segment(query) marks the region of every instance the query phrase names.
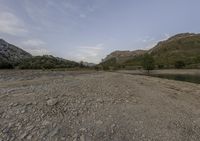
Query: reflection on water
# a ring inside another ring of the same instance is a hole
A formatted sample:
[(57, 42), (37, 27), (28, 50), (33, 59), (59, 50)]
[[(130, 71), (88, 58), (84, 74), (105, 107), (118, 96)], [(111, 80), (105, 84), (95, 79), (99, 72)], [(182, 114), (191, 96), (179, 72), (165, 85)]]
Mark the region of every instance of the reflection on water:
[(173, 74), (153, 74), (150, 76), (156, 77), (170, 79), (174, 80), (183, 81), (195, 83), (200, 84), (200, 75), (179, 75), (175, 74), (177, 75)]

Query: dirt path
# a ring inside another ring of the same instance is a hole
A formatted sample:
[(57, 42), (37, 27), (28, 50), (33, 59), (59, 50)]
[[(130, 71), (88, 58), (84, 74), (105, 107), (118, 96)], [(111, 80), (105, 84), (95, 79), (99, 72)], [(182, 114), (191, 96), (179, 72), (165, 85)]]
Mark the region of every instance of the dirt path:
[(107, 72), (91, 73), (52, 72), (32, 71), (18, 72), (0, 72), (0, 141), (29, 140), (74, 141), (165, 141), (199, 141), (200, 137), (200, 85), (185, 82), (181, 82), (150, 77)]

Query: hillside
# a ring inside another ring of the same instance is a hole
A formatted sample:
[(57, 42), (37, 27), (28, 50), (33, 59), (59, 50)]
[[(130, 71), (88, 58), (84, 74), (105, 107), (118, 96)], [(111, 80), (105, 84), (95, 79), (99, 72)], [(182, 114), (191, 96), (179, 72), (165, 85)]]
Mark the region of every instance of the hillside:
[(46, 55), (42, 56), (37, 56), (27, 59), (26, 59), (21, 63), (20, 63), (18, 67), (21, 69), (49, 69), (64, 68), (68, 68), (79, 67), (79, 63), (75, 63), (77, 62), (67, 60), (60, 58), (49, 55)]
[(157, 64), (162, 64), (168, 66), (173, 65), (175, 62), (180, 60), (184, 62), (188, 65), (193, 64), (200, 63), (200, 34), (184, 33), (182, 34), (178, 34), (172, 37), (165, 41), (160, 42), (153, 48), (148, 51), (154, 57)]
[[(118, 51), (114, 52), (107, 56), (101, 64), (102, 65), (107, 66), (111, 65), (112, 66), (122, 66), (126, 67), (127, 66), (141, 66), (142, 58), (143, 60), (143, 55), (146, 53), (151, 54), (154, 58), (157, 66), (161, 66), (167, 68), (173, 68), (175, 64), (177, 61), (181, 61), (185, 63), (188, 67), (197, 67), (200, 62), (200, 34), (188, 33), (181, 33), (183, 34), (179, 34), (175, 35), (164, 41), (159, 42), (156, 46), (151, 49), (146, 51), (142, 51), (135, 55), (131, 56), (130, 54), (136, 51)], [(125, 61), (116, 61), (119, 60), (124, 60), (125, 57)]]
[(32, 56), (31, 54), (23, 50), (18, 47), (16, 47), (16, 46), (9, 43), (8, 43), (2, 39), (0, 39), (0, 68), (11, 68), (18, 64), (19, 63), (24, 59), (31, 58)]
[(114, 58), (116, 59), (117, 63), (122, 63), (137, 56), (139, 56), (147, 52), (144, 50), (136, 50), (134, 51), (115, 51), (108, 55), (107, 56), (104, 60), (103, 58), (103, 62), (107, 61)]
[(23, 50), (18, 47), (9, 43), (8, 43), (2, 39), (0, 39), (0, 69), (8, 69), (12, 68), (27, 69), (47, 69), (64, 68), (68, 68), (79, 67), (80, 65), (79, 63), (72, 61), (67, 60), (49, 55), (39, 56), (33, 56), (29, 53)]

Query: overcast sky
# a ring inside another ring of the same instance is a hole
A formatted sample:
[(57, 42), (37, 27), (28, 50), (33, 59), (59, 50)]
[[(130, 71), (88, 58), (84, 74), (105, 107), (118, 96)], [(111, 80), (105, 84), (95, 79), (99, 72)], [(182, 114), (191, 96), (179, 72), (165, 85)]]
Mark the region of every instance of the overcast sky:
[(7, 41), (16, 45), (35, 55), (50, 54), (67, 59), (78, 61), (82, 60), (85, 61), (97, 63), (109, 53), (116, 50), (124, 50), (147, 49), (154, 46), (158, 41), (163, 40), (174, 34), (185, 32), (192, 32), (196, 33), (200, 32), (200, 0), (0, 0), (0, 37)]

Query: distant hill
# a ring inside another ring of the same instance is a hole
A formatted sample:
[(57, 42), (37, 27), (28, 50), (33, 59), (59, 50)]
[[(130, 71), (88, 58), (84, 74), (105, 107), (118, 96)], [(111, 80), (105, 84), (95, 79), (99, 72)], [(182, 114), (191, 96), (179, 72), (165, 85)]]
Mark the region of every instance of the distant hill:
[(8, 43), (2, 39), (0, 39), (0, 69), (9, 69), (13, 68), (26, 69), (45, 69), (64, 68), (69, 68), (78, 67), (81, 65), (78, 63), (73, 61), (67, 60), (61, 58), (55, 57), (51, 55), (37, 56), (33, 56), (29, 53), (16, 46), (9, 43)]
[(85, 67), (92, 67), (96, 65), (97, 64), (86, 62), (82, 62)]
[(33, 56), (29, 53), (21, 49), (20, 48), (8, 43), (2, 39), (0, 39), (0, 68), (12, 68), (18, 64), (24, 59), (27, 59), (32, 57)]
[(118, 63), (122, 63), (135, 57), (138, 56), (145, 54), (147, 51), (143, 50), (137, 50), (133, 51), (115, 51), (108, 55), (107, 56), (104, 60), (103, 58), (103, 62), (105, 62), (111, 59), (115, 58), (117, 62)]
[(186, 65), (194, 64), (196, 63), (200, 63), (199, 61), (200, 57), (200, 34), (186, 33), (182, 33), (184, 34), (178, 34), (174, 36), (173, 36), (165, 41), (160, 42), (153, 48), (148, 51), (150, 55), (151, 54), (154, 57), (157, 64), (162, 64), (166, 66), (169, 66), (175, 64), (176, 61), (182, 61), (186, 63)]
[[(187, 66), (192, 67), (192, 65), (197, 66), (194, 64), (199, 64), (200, 62), (200, 34), (188, 33), (181, 33), (183, 34), (179, 34), (175, 35), (164, 41), (159, 42), (156, 46), (151, 49), (146, 51), (142, 50), (138, 52), (139, 51), (117, 51), (112, 53), (106, 57), (100, 65), (113, 67), (114, 66), (120, 67), (133, 66), (141, 66), (142, 59), (144, 54), (147, 53), (153, 56), (155, 60), (157, 66), (161, 66), (167, 68), (172, 68), (177, 61), (183, 61)], [(123, 60), (124, 61), (119, 61), (119, 60)]]

